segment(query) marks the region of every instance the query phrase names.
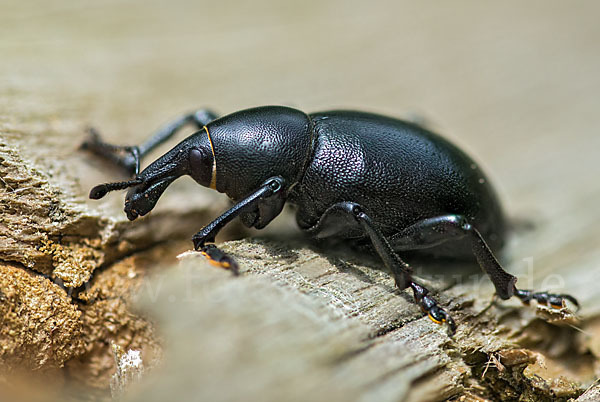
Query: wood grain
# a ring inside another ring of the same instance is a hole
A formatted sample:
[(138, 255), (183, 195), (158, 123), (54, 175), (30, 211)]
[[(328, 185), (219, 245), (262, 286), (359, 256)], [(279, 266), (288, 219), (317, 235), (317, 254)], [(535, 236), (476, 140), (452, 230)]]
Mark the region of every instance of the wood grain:
[[(224, 113), (260, 104), (287, 104), (309, 111), (337, 108), (355, 108), (408, 117), (417, 115), (469, 152), (488, 172), (517, 228), (504, 256), (508, 270), (518, 276), (521, 286), (571, 292), (583, 303), (577, 328), (554, 326), (513, 302), (484, 310), (494, 289), (474, 269), (416, 262), (416, 269), (461, 323), (455, 339), (446, 338), (443, 329), (423, 319), (407, 293), (398, 293), (378, 262), (323, 251), (293, 240), (297, 232), (288, 214), (254, 240), (225, 245), (245, 266), (243, 278), (233, 281), (226, 275), (219, 279), (215, 292), (239, 292), (239, 303), (225, 304), (229, 315), (218, 329), (239, 331), (222, 358), (214, 351), (205, 373), (222, 363), (213, 389), (229, 391), (222, 396), (239, 397), (226, 381), (230, 368), (241, 376), (250, 368), (231, 365), (245, 350), (242, 342), (253, 340), (257, 348), (245, 362), (255, 365), (264, 390), (278, 383), (270, 397), (324, 394), (352, 400), (390, 399), (431, 400), (470, 395), (513, 398), (510, 390), (525, 389), (531, 398), (550, 395), (550, 391), (574, 397), (598, 376), (599, 294), (595, 286), (600, 278), (600, 186), (598, 182), (600, 64), (598, 2), (512, 1), (493, 4), (470, 1), (435, 4), (404, 2), (315, 1), (283, 2), (260, 0), (249, 3), (130, 1), (107, 0), (102, 2), (5, 2), (0, 18), (0, 258), (26, 270), (82, 285), (101, 266), (110, 271), (111, 263), (168, 239), (184, 239), (227, 205), (227, 201), (185, 179), (172, 186), (149, 218), (130, 226), (122, 212), (122, 198), (116, 195), (95, 203), (85, 198), (92, 185), (117, 178), (121, 174), (77, 150), (86, 127), (93, 124), (113, 142), (136, 143), (175, 115), (205, 105)], [(501, 377), (523, 367), (491, 364), (507, 348), (528, 349), (546, 359), (546, 368), (530, 363), (517, 385)], [(206, 328), (220, 319), (206, 301), (182, 308)], [(254, 341), (255, 322), (234, 323), (247, 316), (264, 316), (265, 337)], [(194, 342), (210, 345), (218, 334), (194, 329)], [(279, 345), (265, 354), (257, 353), (266, 338)], [(278, 372), (286, 353), (297, 366)], [(544, 386), (531, 382), (534, 373), (545, 380)], [(202, 268), (209, 284), (214, 271)], [(293, 379), (288, 388), (276, 381)], [(574, 379), (582, 385), (568, 391)], [(211, 382), (199, 375), (199, 383)]]

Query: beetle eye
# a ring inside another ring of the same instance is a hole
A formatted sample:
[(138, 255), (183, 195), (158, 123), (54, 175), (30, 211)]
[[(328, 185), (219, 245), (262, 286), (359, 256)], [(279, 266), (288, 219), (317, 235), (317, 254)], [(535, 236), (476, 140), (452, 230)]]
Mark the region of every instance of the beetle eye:
[(202, 148), (193, 148), (190, 152), (189, 157), (190, 171), (189, 173), (192, 178), (200, 184), (207, 187), (210, 185), (213, 173), (212, 171), (213, 167), (213, 160), (212, 153)]

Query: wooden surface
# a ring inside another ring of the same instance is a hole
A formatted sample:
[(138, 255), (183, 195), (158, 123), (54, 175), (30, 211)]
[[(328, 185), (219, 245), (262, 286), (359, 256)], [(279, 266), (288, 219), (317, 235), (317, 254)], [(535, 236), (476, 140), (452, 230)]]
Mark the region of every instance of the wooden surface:
[[(542, 354), (556, 373), (541, 376), (550, 383), (561, 374), (585, 384), (598, 376), (600, 302), (596, 285), (600, 277), (599, 149), (600, 33), (597, 2), (516, 1), (491, 4), (469, 1), (423, 5), (410, 2), (256, 2), (227, 4), (184, 1), (4, 2), (0, 16), (0, 172), (2, 176), (0, 259), (17, 264), (9, 269), (28, 269), (81, 285), (101, 265), (109, 276), (111, 263), (167, 239), (185, 239), (226, 204), (225, 200), (185, 179), (168, 189), (152, 216), (130, 227), (122, 212), (122, 196), (114, 195), (98, 203), (85, 199), (90, 186), (119, 176), (77, 149), (87, 125), (93, 125), (115, 142), (136, 143), (161, 124), (187, 110), (208, 106), (223, 113), (261, 104), (287, 104), (308, 111), (336, 108), (354, 108), (408, 117), (416, 115), (468, 151), (482, 165), (498, 189), (509, 216), (522, 228), (506, 249), (506, 265), (523, 286), (573, 292), (583, 304), (578, 329), (553, 327), (513, 302), (482, 312), (493, 290), (487, 281), (471, 276), (476, 271), (419, 264), (414, 267), (438, 291), (449, 288), (439, 297), (461, 323), (456, 339), (446, 338), (443, 329), (422, 318), (407, 292), (397, 293), (389, 276), (373, 262), (356, 261), (350, 256), (325, 257), (326, 253), (293, 242), (294, 223), (284, 217), (258, 241), (226, 245), (244, 266), (244, 277), (230, 283), (226, 275), (215, 292), (238, 291), (240, 304), (224, 304), (230, 318), (269, 316), (263, 333), (244, 320), (229, 341), (230, 351), (212, 355), (198, 384), (212, 383), (225, 399), (243, 395), (253, 383), (227, 386), (227, 372), (243, 377), (249, 369), (231, 365), (244, 351), (243, 343), (254, 339), (246, 364), (260, 367), (261, 387), (251, 393), (258, 400), (265, 389), (278, 390), (269, 398), (307, 394), (360, 400), (438, 399), (470, 393), (503, 392), (510, 398), (509, 388), (535, 389), (526, 379), (517, 385), (483, 379), (477, 368), (506, 348), (526, 348)], [(201, 298), (197, 305), (180, 305), (180, 310), (200, 317), (190, 336), (198, 344), (216, 342), (217, 334), (206, 329), (212, 326), (225, 333), (235, 320), (221, 319), (216, 307)], [(72, 236), (57, 249), (41, 241), (56, 240), (68, 228)], [(202, 270), (199, 287), (222, 274)], [(168, 309), (170, 294), (160, 294), (166, 302), (150, 310)], [(259, 289), (266, 289), (265, 302), (252, 299)], [(280, 381), (298, 378), (288, 389)], [(316, 348), (314, 356), (299, 352)], [(177, 324), (164, 322), (165, 328), (177, 328)], [(177, 366), (190, 373), (187, 362)], [(252, 330), (264, 335), (255, 341)], [(289, 360), (290, 370), (279, 370)], [(348, 338), (339, 338), (350, 327)]]

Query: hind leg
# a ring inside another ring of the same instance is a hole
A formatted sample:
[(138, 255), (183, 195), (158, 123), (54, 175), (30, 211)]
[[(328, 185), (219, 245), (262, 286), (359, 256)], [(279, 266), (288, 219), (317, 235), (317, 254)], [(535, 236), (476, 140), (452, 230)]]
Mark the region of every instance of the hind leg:
[(549, 304), (554, 308), (564, 308), (566, 299), (578, 307), (579, 305), (575, 298), (567, 294), (554, 294), (546, 292), (534, 292), (530, 290), (518, 289), (515, 285), (517, 278), (506, 272), (497, 260), (478, 230), (470, 224), (463, 215), (446, 215), (422, 220), (391, 237), (390, 242), (393, 248), (397, 250), (421, 249), (435, 246), (453, 240), (466, 239), (470, 240), (472, 251), (482, 269), (487, 273), (496, 288), (496, 292), (500, 298), (505, 299), (515, 296), (527, 305), (532, 299), (543, 305)]

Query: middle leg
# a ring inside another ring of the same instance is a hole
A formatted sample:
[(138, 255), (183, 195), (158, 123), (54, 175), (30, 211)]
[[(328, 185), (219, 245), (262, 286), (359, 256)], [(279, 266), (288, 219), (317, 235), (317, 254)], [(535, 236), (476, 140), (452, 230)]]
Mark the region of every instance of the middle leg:
[(325, 211), (315, 226), (306, 231), (311, 235), (318, 238), (338, 235), (348, 231), (355, 231), (359, 230), (370, 239), (374, 248), (388, 269), (392, 272), (395, 282), (399, 289), (411, 288), (416, 302), (434, 323), (447, 323), (450, 334), (455, 332), (456, 324), (450, 315), (437, 304), (436, 300), (429, 295), (429, 290), (413, 279), (411, 267), (398, 256), (386, 238), (375, 225), (360, 205), (352, 202), (342, 202), (333, 205)]

